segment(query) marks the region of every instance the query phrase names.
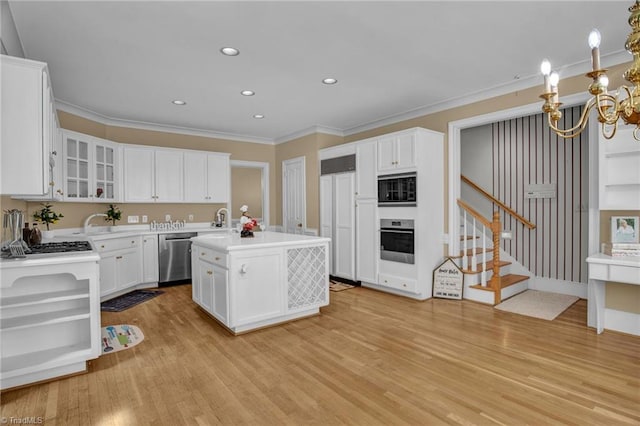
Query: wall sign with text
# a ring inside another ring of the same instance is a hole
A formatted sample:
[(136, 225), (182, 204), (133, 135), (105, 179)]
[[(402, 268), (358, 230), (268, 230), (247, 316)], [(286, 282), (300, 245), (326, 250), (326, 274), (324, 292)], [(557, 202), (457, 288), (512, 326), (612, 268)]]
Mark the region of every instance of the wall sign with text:
[(462, 299), (464, 275), (462, 271), (451, 258), (449, 258), (437, 267), (433, 272), (433, 297), (460, 300)]

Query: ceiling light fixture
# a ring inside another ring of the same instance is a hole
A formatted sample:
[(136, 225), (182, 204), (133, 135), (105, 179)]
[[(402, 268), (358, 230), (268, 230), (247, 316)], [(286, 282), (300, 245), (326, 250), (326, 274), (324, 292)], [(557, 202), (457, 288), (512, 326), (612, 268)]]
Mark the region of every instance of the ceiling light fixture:
[(238, 49), (231, 47), (224, 47), (220, 49), (220, 51), (221, 53), (227, 56), (236, 56), (240, 53)]
[(255, 95), (255, 92), (250, 90), (245, 90), (241, 91), (241, 93), (243, 96), (251, 96)]
[(186, 105), (186, 102), (182, 100), (173, 100), (172, 103), (176, 105), (181, 106)]
[(323, 83), (327, 85), (332, 85), (337, 83), (338, 81), (337, 79), (333, 78), (326, 78), (322, 80)]
[(260, 114), (257, 114), (253, 115), (253, 118), (258, 119), (263, 119), (264, 117), (264, 115)]
[[(598, 120), (602, 125), (602, 134), (607, 139), (612, 139), (617, 130), (619, 117), (625, 122), (636, 126), (633, 133), (635, 139), (640, 141), (640, 136), (637, 132), (640, 128), (640, 0), (636, 0), (634, 5), (629, 7), (630, 17), (628, 21), (633, 30), (627, 39), (625, 47), (633, 56), (633, 64), (623, 75), (626, 80), (633, 84), (633, 87), (622, 86), (614, 93), (610, 94), (607, 87), (609, 82), (605, 69), (601, 69), (599, 48), (601, 36), (597, 28), (591, 31), (588, 40), (592, 55), (592, 71), (585, 75), (593, 80), (588, 88), (589, 93), (593, 96), (586, 103), (582, 114), (577, 125), (569, 129), (561, 129), (557, 127), (557, 122), (563, 116), (559, 108), (561, 104), (558, 99), (559, 93), (558, 87), (559, 77), (556, 72), (551, 72), (551, 66), (547, 58), (541, 63), (541, 71), (544, 77), (544, 92), (540, 97), (545, 100), (541, 111), (547, 114), (550, 128), (559, 136), (565, 138), (572, 138), (580, 134), (586, 127), (591, 109), (595, 107), (598, 113)], [(626, 99), (620, 99), (622, 92), (626, 92)]]

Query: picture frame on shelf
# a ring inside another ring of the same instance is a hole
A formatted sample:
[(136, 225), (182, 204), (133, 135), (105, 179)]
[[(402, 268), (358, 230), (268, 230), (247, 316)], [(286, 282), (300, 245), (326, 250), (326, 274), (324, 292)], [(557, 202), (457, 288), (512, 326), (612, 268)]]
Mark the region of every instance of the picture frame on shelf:
[(636, 243), (640, 242), (639, 227), (639, 216), (613, 216), (611, 219), (611, 243)]

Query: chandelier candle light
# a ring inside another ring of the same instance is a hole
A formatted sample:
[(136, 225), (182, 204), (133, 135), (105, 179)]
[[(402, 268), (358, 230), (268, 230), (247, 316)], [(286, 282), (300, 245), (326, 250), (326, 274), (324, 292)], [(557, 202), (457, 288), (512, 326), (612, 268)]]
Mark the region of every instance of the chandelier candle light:
[[(635, 4), (629, 8), (630, 14), (628, 21), (632, 29), (627, 39), (625, 47), (633, 56), (633, 64), (623, 75), (626, 80), (633, 84), (632, 88), (625, 86), (620, 87), (614, 94), (608, 92), (609, 81), (605, 69), (601, 69), (599, 48), (601, 39), (601, 35), (597, 29), (592, 30), (589, 36), (588, 42), (591, 49), (592, 71), (585, 75), (593, 80), (588, 88), (589, 93), (594, 96), (587, 101), (578, 123), (574, 127), (564, 130), (557, 127), (557, 123), (561, 116), (558, 85), (560, 76), (555, 72), (551, 72), (551, 63), (546, 59), (542, 61), (541, 70), (544, 77), (544, 92), (540, 97), (545, 100), (541, 110), (547, 114), (550, 128), (559, 136), (565, 138), (572, 138), (580, 134), (586, 127), (590, 112), (595, 106), (598, 113), (598, 120), (602, 125), (602, 133), (607, 140), (613, 138), (617, 130), (619, 117), (627, 124), (636, 125), (633, 134), (635, 139), (640, 141), (640, 136), (637, 132), (640, 128), (640, 0), (636, 0)], [(626, 99), (620, 99), (621, 93), (626, 93)]]

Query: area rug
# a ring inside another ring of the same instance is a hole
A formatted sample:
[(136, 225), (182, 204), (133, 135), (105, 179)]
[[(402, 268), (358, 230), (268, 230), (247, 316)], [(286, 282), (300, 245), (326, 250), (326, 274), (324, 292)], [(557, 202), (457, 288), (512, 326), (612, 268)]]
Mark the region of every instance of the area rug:
[(101, 331), (102, 343), (102, 353), (104, 354), (128, 349), (140, 343), (145, 338), (142, 332), (137, 326), (122, 324), (102, 327)]
[(119, 312), (151, 299), (165, 292), (157, 290), (136, 290), (131, 292), (107, 301), (101, 303), (101, 310), (108, 312)]
[(330, 280), (329, 288), (331, 292), (332, 291), (337, 292), (346, 290), (354, 288), (355, 286), (344, 283), (338, 282), (339, 281)]
[(506, 300), (495, 306), (495, 309), (527, 316), (548, 320), (553, 320), (579, 299), (579, 297), (562, 294), (532, 290), (526, 290), (526, 291)]

